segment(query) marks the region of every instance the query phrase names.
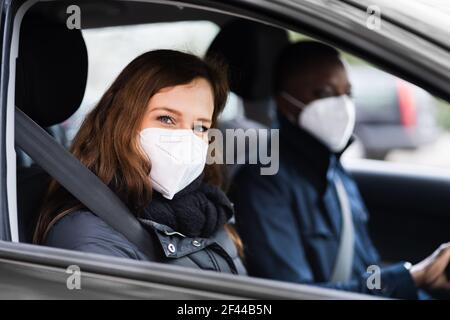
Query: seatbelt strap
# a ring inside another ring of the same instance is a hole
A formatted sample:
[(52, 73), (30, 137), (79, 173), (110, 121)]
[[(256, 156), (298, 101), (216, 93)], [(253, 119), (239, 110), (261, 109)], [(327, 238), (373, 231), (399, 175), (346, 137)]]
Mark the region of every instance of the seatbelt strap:
[(149, 233), (131, 213), (125, 205), (110, 188), (105, 185), (101, 180), (68, 151), (58, 143), (43, 129), (19, 109), (16, 106), (15, 117), (15, 142), (24, 151), (39, 165), (85, 206), (106, 223), (124, 236), (152, 261), (157, 261), (156, 246)]
[(350, 202), (342, 180), (336, 173), (334, 182), (340, 206), (342, 224), (340, 235), (340, 241), (337, 255), (331, 279), (332, 282), (346, 282), (350, 280), (353, 266), (354, 250), (354, 228)]

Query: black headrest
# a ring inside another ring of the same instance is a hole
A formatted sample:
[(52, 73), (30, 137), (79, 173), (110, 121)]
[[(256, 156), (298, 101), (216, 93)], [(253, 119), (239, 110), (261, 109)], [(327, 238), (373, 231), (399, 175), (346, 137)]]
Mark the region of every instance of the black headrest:
[(62, 122), (71, 116), (79, 107), (83, 98), (86, 85), (88, 62), (86, 46), (80, 30), (75, 29), (71, 30), (63, 23), (48, 21), (30, 12), (25, 15), (20, 29), (19, 52), (16, 66), (16, 105), (41, 126), (46, 127)]
[(207, 56), (218, 56), (225, 60), (229, 67), (230, 90), (245, 99), (263, 99), (269, 97), (272, 91), (272, 68), (279, 53), (288, 43), (288, 36), (285, 30), (246, 20), (234, 20), (224, 26), (212, 43), (207, 52)]

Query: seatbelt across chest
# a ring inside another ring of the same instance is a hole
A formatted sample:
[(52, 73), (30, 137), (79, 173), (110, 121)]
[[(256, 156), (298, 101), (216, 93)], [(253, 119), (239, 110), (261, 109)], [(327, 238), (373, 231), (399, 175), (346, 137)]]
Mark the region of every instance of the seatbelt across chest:
[(350, 280), (352, 272), (354, 253), (354, 228), (352, 215), (350, 201), (341, 178), (336, 173), (334, 183), (339, 201), (342, 221), (341, 226), (339, 245), (334, 267), (331, 278), (331, 282), (345, 282)]

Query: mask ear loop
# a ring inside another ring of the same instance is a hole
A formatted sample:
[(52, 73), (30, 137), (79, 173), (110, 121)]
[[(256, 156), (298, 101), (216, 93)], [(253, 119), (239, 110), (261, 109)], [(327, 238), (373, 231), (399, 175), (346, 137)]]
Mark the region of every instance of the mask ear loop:
[[(281, 95), (285, 100), (301, 110), (302, 112), (306, 107), (306, 105), (305, 104), (288, 93), (282, 90)], [(293, 123), (294, 123), (298, 120), (291, 116), (289, 120)]]
[(303, 110), (307, 107), (306, 106), (305, 104), (288, 93), (284, 91), (282, 91), (281, 94), (282, 97), (287, 101), (293, 105), (297, 107), (302, 110)]

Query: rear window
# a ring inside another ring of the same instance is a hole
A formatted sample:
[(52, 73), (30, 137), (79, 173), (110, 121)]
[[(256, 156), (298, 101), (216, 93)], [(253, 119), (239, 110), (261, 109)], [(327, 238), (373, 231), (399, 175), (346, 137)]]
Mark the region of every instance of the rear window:
[(358, 123), (374, 123), (395, 124), (399, 123), (400, 119), (398, 104), (398, 98), (396, 88), (396, 84), (397, 78), (391, 75), (370, 67), (354, 67), (349, 70), (352, 92), (355, 103), (357, 114)]

